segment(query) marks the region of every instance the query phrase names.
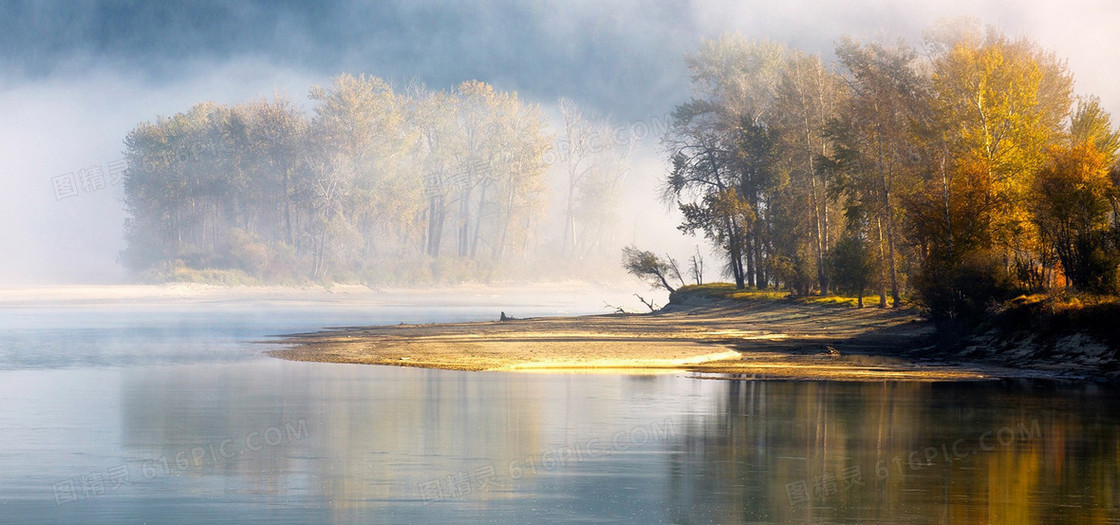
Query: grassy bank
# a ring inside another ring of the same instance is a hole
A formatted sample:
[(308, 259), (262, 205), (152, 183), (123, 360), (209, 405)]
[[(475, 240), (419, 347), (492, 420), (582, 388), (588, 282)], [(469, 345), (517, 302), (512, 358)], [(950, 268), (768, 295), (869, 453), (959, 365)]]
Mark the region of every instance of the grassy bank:
[[(1114, 380), (1120, 379), (1120, 298), (1110, 296), (1037, 294), (1019, 297), (990, 307), (982, 318), (965, 320), (951, 328), (944, 328), (914, 355), (929, 358), (961, 359), (985, 362), (1016, 368), (1056, 372), (1063, 377), (1081, 376)], [(780, 290), (737, 289), (729, 282), (685, 286), (670, 295), (670, 307), (684, 308), (724, 302), (802, 304), (855, 308), (858, 298), (838, 295), (814, 296), (795, 296)], [(878, 306), (879, 296), (864, 297), (865, 307)]]
[[(687, 305), (720, 300), (747, 301), (787, 301), (800, 304), (811, 304), (854, 308), (858, 306), (858, 298), (853, 296), (846, 296), (837, 294), (800, 296), (794, 295), (787, 291), (775, 289), (736, 289), (734, 284), (721, 282), (698, 285), (689, 285), (683, 286), (670, 294), (670, 304)], [(864, 296), (864, 307), (877, 306), (879, 301), (879, 296)]]

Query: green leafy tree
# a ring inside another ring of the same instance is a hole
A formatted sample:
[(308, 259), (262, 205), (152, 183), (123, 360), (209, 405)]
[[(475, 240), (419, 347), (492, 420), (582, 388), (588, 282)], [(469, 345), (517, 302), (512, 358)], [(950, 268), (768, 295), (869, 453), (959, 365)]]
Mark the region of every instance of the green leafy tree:
[(629, 273), (648, 282), (653, 287), (662, 287), (671, 293), (675, 291), (674, 287), (670, 285), (668, 279), (673, 276), (680, 280), (680, 273), (675, 262), (670, 258), (663, 259), (651, 251), (645, 251), (632, 246), (628, 246), (623, 249), (623, 267)]
[(830, 283), (826, 260), (833, 243), (834, 230), (840, 226), (839, 209), (829, 192), (831, 177), (827, 158), (833, 154), (833, 146), (827, 132), (829, 123), (837, 119), (848, 93), (841, 77), (828, 69), (818, 56), (798, 52), (790, 54), (779, 85), (777, 102), (779, 110), (775, 112), (774, 125), (776, 129), (779, 168), (787, 173), (788, 183), (772, 204), (777, 229), (775, 247), (797, 266), (815, 275), (816, 286), (822, 295), (830, 292)]
[(829, 255), (828, 262), (829, 269), (838, 290), (844, 293), (854, 294), (857, 298), (857, 307), (864, 308), (864, 295), (875, 281), (878, 273), (876, 258), (868, 248), (866, 240), (854, 235), (849, 235), (840, 239), (833, 248)]
[(687, 232), (701, 231), (721, 248), (726, 260), (726, 269), (739, 288), (769, 285), (767, 260), (774, 249), (769, 235), (769, 200), (782, 181), (774, 166), (775, 138), (769, 129), (768, 120), (775, 108), (776, 91), (784, 65), (785, 47), (767, 42), (752, 42), (739, 35), (729, 35), (719, 39), (704, 42), (696, 54), (685, 57), (693, 78), (694, 99), (674, 108), (670, 128), (663, 140), (673, 165), (664, 186), (663, 199), (677, 202), (686, 219), (681, 229)]
[(912, 49), (901, 42), (894, 46), (858, 43), (844, 38), (837, 47), (837, 55), (845, 70), (851, 93), (844, 111), (844, 118), (838, 120), (834, 135), (839, 142), (835, 165), (843, 170), (844, 188), (851, 206), (859, 206), (868, 219), (866, 237), (874, 241), (883, 274), (879, 280), (880, 306), (886, 306), (888, 288), (894, 308), (900, 305), (902, 278), (897, 267), (901, 242), (898, 226), (901, 200), (899, 193), (912, 186), (916, 171), (912, 156), (914, 151), (912, 129), (915, 109), (920, 108), (924, 89), (924, 80), (918, 73), (914, 64), (916, 56)]

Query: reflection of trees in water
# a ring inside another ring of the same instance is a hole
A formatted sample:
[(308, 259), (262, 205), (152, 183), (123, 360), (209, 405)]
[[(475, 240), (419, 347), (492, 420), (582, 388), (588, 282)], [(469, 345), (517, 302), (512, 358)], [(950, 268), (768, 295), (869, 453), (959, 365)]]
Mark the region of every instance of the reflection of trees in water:
[(1116, 520), (1120, 426), (1117, 415), (1104, 412), (1116, 395), (1089, 387), (1040, 389), (1038, 383), (974, 383), (968, 384), (759, 382), (730, 382), (719, 415), (689, 421), (679, 453), (671, 456), (666, 510), (676, 522), (822, 521), (868, 519), (890, 522), (1001, 523), (1053, 523)]
[[(697, 522), (805, 522), (875, 520), (884, 522), (1053, 523), (1115, 520), (1120, 486), (1120, 416), (1111, 412), (1116, 392), (1090, 387), (1042, 387), (1037, 382), (963, 384), (706, 381), (674, 377), (633, 378), (461, 373), (426, 370), (268, 361), (220, 366), (186, 366), (129, 370), (122, 385), (122, 437), (126, 455), (133, 460), (155, 459), (230, 439), (239, 450), (246, 434), (306, 419), (308, 436), (243, 454), (232, 460), (174, 474), (195, 493), (244, 493), (280, 503), (326, 507), (341, 515), (375, 512), (477, 512), (536, 508), (541, 497), (560, 498), (575, 518), (661, 508), (652, 521)], [(617, 432), (672, 420), (671, 436), (629, 453), (625, 451), (530, 475), (525, 458), (592, 441), (602, 452)], [(475, 490), (452, 506), (407, 506), (419, 499), (418, 484), (492, 464), (500, 485), (489, 491)], [(807, 501), (791, 504), (790, 484), (805, 482)], [(517, 459), (526, 477), (511, 481), (508, 468)], [(858, 467), (860, 479), (854, 484), (851, 469)]]
[[(495, 504), (522, 508), (546, 482), (587, 495), (593, 486), (611, 488), (610, 478), (580, 479), (583, 484), (568, 485), (569, 475), (595, 466), (612, 445), (612, 436), (642, 426), (643, 430), (660, 431), (670, 412), (663, 411), (679, 397), (669, 385), (694, 385), (679, 378), (636, 379), (627, 377), (465, 373), (434, 370), (267, 361), (234, 365), (146, 369), (125, 379), (122, 394), (123, 434), (128, 455), (139, 458), (173, 457), (180, 450), (230, 439), (238, 449), (245, 434), (305, 419), (308, 436), (241, 455), (214, 468), (197, 468), (188, 475), (220, 474), (228, 479), (190, 480), (192, 487), (213, 481), (222, 490), (265, 494), (287, 504), (315, 504), (345, 513), (398, 512), (421, 499), (419, 484), (440, 481), (447, 501), (472, 509)], [(448, 477), (492, 465), (496, 486), (482, 491), (473, 483), (471, 491), (454, 498), (448, 493)], [(564, 458), (568, 447), (593, 447), (592, 455), (551, 468), (543, 462)], [(653, 447), (668, 442), (678, 429), (673, 428), (664, 435), (639, 436)], [(438, 506), (418, 506), (411, 511), (448, 511)], [(510, 464), (515, 461), (522, 477), (512, 480)]]
[[(244, 365), (222, 366), (180, 366), (129, 370), (122, 384), (122, 445), (131, 462), (132, 481), (142, 483), (150, 479), (173, 477), (202, 479), (210, 475), (235, 476), (244, 484), (237, 490), (280, 498), (306, 489), (302, 481), (294, 481), (285, 474), (299, 469), (299, 460), (318, 430), (304, 408), (297, 403), (286, 402), (288, 397), (298, 397), (300, 392), (287, 392), (280, 400), (274, 396), (278, 378), (267, 369), (261, 374)], [(213, 490), (223, 490), (224, 484), (219, 483)]]
[[(245, 489), (282, 496), (319, 497), (324, 505), (337, 509), (382, 505), (384, 501), (417, 498), (417, 484), (491, 463), (502, 472), (507, 462), (491, 462), (484, 458), (512, 458), (526, 450), (540, 449), (537, 419), (548, 416), (546, 387), (535, 381), (471, 381), (466, 375), (426, 370), (294, 365), (277, 361), (278, 365), (245, 365), (148, 370), (125, 381), (122, 405), (125, 446), (133, 457), (170, 459), (172, 475), (233, 474), (249, 484)], [(244, 452), (233, 458), (209, 461), (180, 473), (174, 464), (177, 453), (197, 447), (220, 449)], [(268, 428), (286, 429), (285, 422), (306, 421), (306, 436), (246, 451), (246, 436), (255, 432), (257, 446)]]

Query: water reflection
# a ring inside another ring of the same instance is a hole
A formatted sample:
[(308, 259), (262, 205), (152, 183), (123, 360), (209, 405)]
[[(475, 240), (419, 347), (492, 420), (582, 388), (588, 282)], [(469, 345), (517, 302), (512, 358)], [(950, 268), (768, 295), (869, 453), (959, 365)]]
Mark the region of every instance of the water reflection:
[[(55, 333), (38, 324), (9, 336), (13, 370), (0, 368), (0, 520), (13, 523), (309, 523), (562, 523), (585, 522), (658, 523), (800, 522), (979, 523), (1115, 523), (1120, 521), (1120, 421), (1115, 388), (1030, 381), (967, 383), (833, 383), (705, 380), (676, 375), (646, 376), (481, 373), (289, 362), (261, 357), (259, 347), (239, 342), (245, 332), (256, 338), (270, 327), (239, 321), (211, 334), (219, 354), (235, 356), (215, 362), (190, 356), (193, 336), (176, 337), (157, 319), (147, 319), (161, 345), (130, 331), (137, 321), (99, 328), (113, 344), (138, 360), (121, 363), (95, 339), (78, 346), (56, 345), (61, 358), (40, 365), (17, 365), (37, 355), (29, 342)], [(89, 358), (109, 365), (81, 366)]]
[[(213, 369), (182, 367), (127, 378), (122, 386), (122, 439), (131, 459), (203, 456), (199, 464), (176, 474), (181, 491), (323, 509), (337, 522), (361, 521), (375, 515), (388, 521), (445, 519), (457, 522), (536, 521), (774, 522), (841, 522), (869, 520), (897, 523), (1101, 523), (1117, 520), (1118, 420), (1107, 408), (1115, 392), (1091, 387), (1062, 387), (1030, 382), (949, 384), (705, 381), (679, 377), (559, 376), (461, 372), (273, 362), (260, 362)], [(224, 461), (223, 445), (237, 454)]]
[[(413, 369), (266, 361), (226, 365), (216, 371), (206, 367), (171, 367), (128, 376), (122, 384), (122, 438), (130, 459), (166, 471), (161, 458), (168, 458), (173, 476), (198, 478), (186, 484), (197, 491), (217, 477), (238, 491), (266, 494), (279, 503), (328, 507), (336, 517), (408, 516), (425, 521), (438, 514), (460, 521), (491, 521), (495, 515), (518, 516), (553, 501), (555, 515), (545, 521), (566, 521), (575, 516), (591, 517), (596, 500), (605, 506), (615, 495), (600, 492), (634, 470), (649, 478), (663, 477), (665, 452), (679, 436), (676, 426), (697, 398), (707, 399), (719, 385), (672, 377), (670, 381), (614, 376), (471, 373)], [(271, 427), (275, 446), (260, 447)], [(188, 469), (175, 466), (179, 456), (192, 460)], [(256, 439), (257, 450), (249, 450), (249, 438)]]
[(1115, 392), (1092, 387), (1062, 387), (1033, 382), (945, 384), (890, 383), (859, 384), (766, 382), (731, 382), (712, 417), (691, 420), (684, 433), (686, 439), (671, 465), (672, 489), (664, 496), (673, 502), (673, 522), (844, 522), (869, 520), (896, 523), (1103, 523), (1120, 519), (1117, 507), (1118, 457), (1115, 405)]

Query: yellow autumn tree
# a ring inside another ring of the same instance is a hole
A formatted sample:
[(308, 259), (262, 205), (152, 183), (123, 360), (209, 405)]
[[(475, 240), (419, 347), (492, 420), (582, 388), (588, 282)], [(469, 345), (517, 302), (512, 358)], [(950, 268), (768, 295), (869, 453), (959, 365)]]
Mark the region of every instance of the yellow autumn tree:
[(992, 31), (985, 39), (959, 41), (935, 61), (932, 75), (933, 99), (931, 104), (932, 118), (939, 123), (949, 163), (945, 186), (949, 194), (944, 200), (946, 220), (954, 224), (944, 229), (947, 243), (956, 247), (958, 254), (970, 250), (989, 251), (996, 255), (1022, 286), (1040, 286), (1039, 235), (1030, 210), (1034, 175), (1047, 160), (1046, 150), (1066, 137), (1064, 126), (1072, 105), (1072, 78), (1065, 63), (1026, 39), (1013, 40)]
[(1084, 291), (1104, 293), (1114, 292), (1117, 284), (1117, 268), (1120, 263), (1120, 258), (1115, 241), (1110, 234), (1110, 215), (1117, 190), (1109, 174), (1109, 156), (1098, 149), (1094, 142), (1083, 142), (1067, 146), (1052, 147), (1049, 151), (1049, 160), (1039, 172), (1035, 180), (1034, 220), (1039, 228), (1041, 238), (1054, 250), (1064, 275), (1075, 288)]

